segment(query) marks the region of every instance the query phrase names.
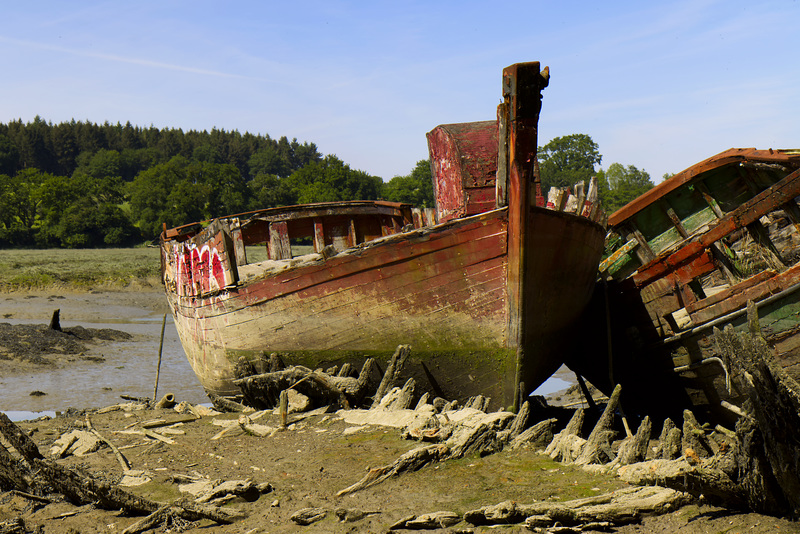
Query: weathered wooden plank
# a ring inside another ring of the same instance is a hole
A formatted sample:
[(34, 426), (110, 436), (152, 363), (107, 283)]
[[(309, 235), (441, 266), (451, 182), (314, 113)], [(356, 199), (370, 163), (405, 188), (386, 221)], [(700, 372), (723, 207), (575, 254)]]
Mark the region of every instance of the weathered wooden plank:
[(287, 225), (288, 224), (283, 221), (269, 223), (269, 259), (274, 260), (288, 259), (292, 257)]
[(776, 163), (785, 165), (790, 164), (797, 166), (800, 161), (800, 156), (784, 150), (758, 150), (751, 148), (744, 149), (731, 149), (709, 158), (679, 173), (670, 180), (665, 181), (650, 190), (646, 193), (613, 214), (608, 223), (615, 226), (628, 219), (665, 195), (680, 188), (693, 180), (697, 176), (727, 165), (750, 162)]
[(795, 284), (800, 282), (800, 263), (781, 274), (770, 277), (756, 284), (739, 291), (725, 299), (690, 314), (695, 325), (699, 325), (736, 310), (742, 307), (750, 300), (757, 302), (770, 295), (775, 294)]
[(245, 246), (241, 231), (239, 219), (234, 217), (229, 220), (230, 235), (232, 240), (234, 253), (235, 253), (236, 265), (247, 265), (247, 260)]
[(508, 183), (508, 109), (506, 103), (500, 103), (497, 109), (498, 133), (498, 152), (496, 178), (495, 207), (500, 208), (508, 205), (507, 193)]
[(436, 206), (438, 221), (444, 221), (463, 216), (467, 213), (468, 202), (464, 191), (470, 188), (491, 186), (493, 197), (495, 187), (498, 143), (497, 134), (498, 128), (496, 120), (483, 122), (441, 125), (427, 134), (434, 184), (434, 193), (437, 200)]
[(614, 268), (617, 262), (623, 263), (624, 261), (628, 261), (628, 254), (632, 251), (639, 245), (636, 239), (630, 239), (630, 240), (608, 257), (602, 261), (599, 267), (599, 271), (603, 273), (607, 271), (611, 272)]
[(760, 217), (800, 195), (800, 168), (787, 176), (773, 186), (756, 195), (720, 220), (716, 225), (693, 241), (665, 257), (659, 258), (642, 267), (636, 277), (636, 285), (641, 285), (674, 269), (702, 253), (705, 248), (738, 229), (757, 222)]
[(326, 245), (325, 240), (324, 223), (322, 218), (314, 218), (313, 221), (313, 229), (314, 233), (313, 238), (314, 250), (316, 253), (320, 253)]
[(767, 270), (756, 274), (744, 280), (735, 286), (727, 288), (693, 304), (686, 307), (686, 309), (690, 314), (717, 303), (726, 300), (739, 293), (774, 276), (778, 273), (773, 270)]

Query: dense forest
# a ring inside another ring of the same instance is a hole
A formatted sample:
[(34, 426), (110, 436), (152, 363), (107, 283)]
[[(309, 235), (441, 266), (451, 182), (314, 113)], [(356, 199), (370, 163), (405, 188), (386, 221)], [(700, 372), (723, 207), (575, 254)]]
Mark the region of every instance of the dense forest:
[(164, 223), (169, 227), (222, 215), (288, 204), (358, 199), (387, 199), (431, 207), (433, 203), (429, 164), (421, 160), (408, 176), (399, 176), (386, 183), (381, 178), (353, 169), (334, 155), (322, 155), (313, 143), (216, 129), (200, 132), (175, 129), (74, 121), (54, 125), (37, 117), (31, 122), (14, 121), (0, 125), (0, 247), (84, 247), (127, 246), (156, 238)]
[[(410, 203), (420, 207), (434, 207), (429, 160), (420, 160), (408, 175), (394, 177), (386, 183), (380, 178), (352, 168), (334, 155), (321, 155), (314, 143), (223, 130), (199, 131), (114, 124), (73, 121), (54, 125), (38, 117), (31, 122), (14, 121), (0, 125), (0, 248), (23, 247), (56, 247), (81, 248), (130, 246), (157, 238), (164, 224), (170, 227), (219, 216), (284, 205), (327, 201), (380, 199)], [(631, 165), (612, 164), (607, 170), (597, 169), (602, 159), (597, 145), (586, 133), (555, 138), (539, 150), (542, 183), (545, 187), (566, 186), (597, 175), (601, 200), (609, 213), (654, 186), (648, 174)]]

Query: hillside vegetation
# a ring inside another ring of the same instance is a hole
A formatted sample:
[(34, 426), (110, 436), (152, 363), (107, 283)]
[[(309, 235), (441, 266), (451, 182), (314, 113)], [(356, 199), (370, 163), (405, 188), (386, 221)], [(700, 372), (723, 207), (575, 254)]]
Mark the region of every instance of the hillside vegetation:
[(222, 130), (201, 131), (105, 124), (74, 121), (54, 125), (38, 117), (32, 122), (14, 121), (0, 125), (0, 248), (10, 247), (75, 248), (127, 246), (156, 238), (165, 224), (170, 227), (224, 215), (289, 204), (381, 198), (432, 207), (432, 189), (428, 161), (421, 161), (410, 175), (385, 182), (381, 178), (352, 168), (334, 155), (321, 155), (314, 143)]

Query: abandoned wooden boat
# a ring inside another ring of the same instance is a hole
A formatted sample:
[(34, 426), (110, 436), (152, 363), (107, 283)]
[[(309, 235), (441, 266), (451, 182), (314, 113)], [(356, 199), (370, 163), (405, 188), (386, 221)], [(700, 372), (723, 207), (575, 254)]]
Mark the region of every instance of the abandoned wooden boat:
[(755, 301), (760, 319), (760, 329), (784, 368), (796, 378), (800, 378), (800, 232), (800, 210), (796, 198), (800, 193), (800, 150), (730, 149), (695, 165), (666, 180), (610, 216), (606, 257), (599, 267), (608, 284), (599, 287), (596, 311), (607, 311), (608, 324), (599, 325), (607, 342), (596, 345), (608, 349), (608, 358), (597, 357), (593, 365), (585, 359), (573, 365), (606, 389), (615, 381), (623, 383), (623, 391), (640, 406), (683, 408), (686, 404), (704, 408), (717, 418), (729, 415), (722, 407), (737, 403), (741, 392), (737, 377), (731, 377), (711, 337), (713, 327), (747, 329), (746, 302)]
[[(238, 359), (245, 356), (261, 371), (270, 353), (279, 353), (286, 364), (322, 369), (349, 362), (359, 366), (368, 356), (384, 363), (399, 344), (411, 344), (411, 356), (404, 368), (423, 387), (445, 398), (464, 399), (477, 393), (492, 397), (494, 407), (515, 405), (521, 393), (532, 391), (561, 365), (571, 337), (567, 332), (590, 298), (603, 246), (604, 228), (592, 220), (602, 214), (584, 198), (568, 203), (574, 213), (532, 206), (537, 200), (534, 173), (541, 91), (548, 83), (537, 63), (524, 63), (504, 69), (504, 99), (496, 121), (440, 126), (428, 134), (437, 210), (413, 210), (409, 205), (378, 201), (356, 201), (272, 208), (164, 231), (161, 240), (163, 281), (179, 335), (192, 367), (208, 393), (234, 397), (239, 391), (232, 381)], [(300, 250), (304, 241), (311, 250)]]

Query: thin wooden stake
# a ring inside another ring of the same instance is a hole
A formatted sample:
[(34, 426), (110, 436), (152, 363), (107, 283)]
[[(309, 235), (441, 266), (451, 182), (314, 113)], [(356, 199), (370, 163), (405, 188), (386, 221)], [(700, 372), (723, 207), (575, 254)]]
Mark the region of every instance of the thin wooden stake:
[(158, 356), (157, 369), (153, 396), (152, 398), (152, 402), (155, 403), (157, 398), (157, 392), (159, 380), (161, 362), (162, 360), (162, 355), (164, 336), (167, 314), (165, 313), (163, 317), (162, 324)]
[(279, 399), (280, 414), (281, 424), (281, 428), (284, 429), (287, 427), (288, 398), (288, 390), (283, 390), (280, 392)]

